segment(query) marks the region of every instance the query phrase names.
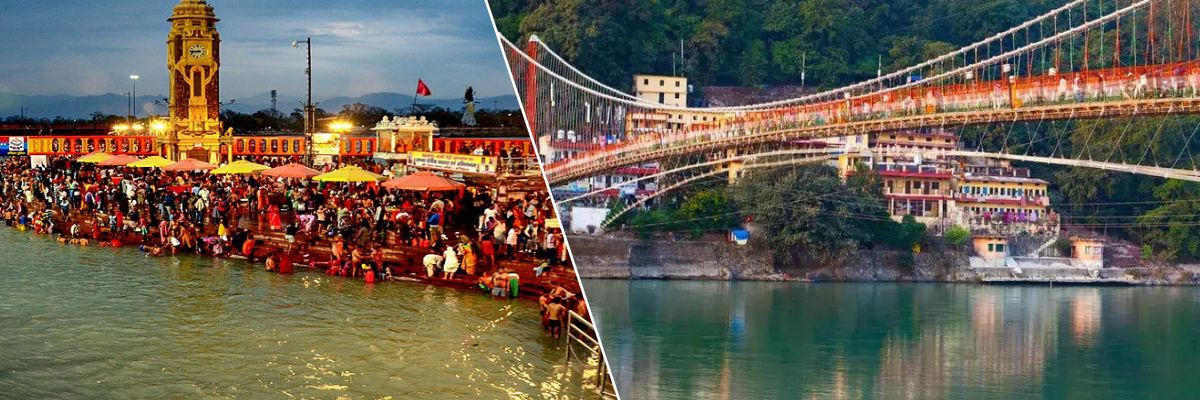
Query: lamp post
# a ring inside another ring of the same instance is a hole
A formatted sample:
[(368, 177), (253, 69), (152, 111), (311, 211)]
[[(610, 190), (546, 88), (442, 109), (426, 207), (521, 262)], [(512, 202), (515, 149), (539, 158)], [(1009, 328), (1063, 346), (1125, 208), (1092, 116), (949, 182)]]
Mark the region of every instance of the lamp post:
[(306, 141), (305, 164), (311, 166), (313, 162), (313, 136), (315, 125), (315, 112), (312, 101), (312, 62), (311, 37), (307, 37), (304, 41), (292, 41), (292, 47), (297, 48), (300, 43), (306, 44), (307, 58), (307, 67), (305, 71), (307, 78), (307, 101), (305, 105), (305, 117), (304, 132)]
[(137, 119), (136, 112), (135, 101), (136, 103), (136, 82), (140, 79), (140, 75), (134, 74), (129, 76), (132, 84), (132, 90), (130, 98), (130, 109), (133, 119)]

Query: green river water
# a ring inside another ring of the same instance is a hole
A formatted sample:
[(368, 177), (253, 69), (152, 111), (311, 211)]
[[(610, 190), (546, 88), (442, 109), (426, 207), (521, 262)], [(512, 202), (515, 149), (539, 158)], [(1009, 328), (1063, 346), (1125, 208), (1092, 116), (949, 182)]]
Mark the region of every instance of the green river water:
[(290, 276), (272, 274), (240, 261), (186, 256), (148, 258), (135, 250), (61, 245), (50, 240), (0, 227), (0, 399), (164, 399), (219, 398), (274, 399), (538, 399), (593, 398), (580, 382), (587, 380), (578, 369), (564, 367), (565, 343), (550, 339), (541, 329), (536, 303), (528, 300), (497, 301), (481, 294), (414, 283), (364, 284), (358, 281), (303, 272)]
[(1200, 399), (1200, 287), (1083, 287), (1001, 286), (877, 283), (871, 284), (584, 280), (585, 286), (620, 393), (630, 399)]

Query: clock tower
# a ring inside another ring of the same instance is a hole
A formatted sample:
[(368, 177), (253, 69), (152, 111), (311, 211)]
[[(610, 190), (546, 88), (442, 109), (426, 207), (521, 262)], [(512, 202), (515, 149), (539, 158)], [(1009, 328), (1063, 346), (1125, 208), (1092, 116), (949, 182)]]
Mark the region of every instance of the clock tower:
[(177, 160), (189, 157), (212, 163), (220, 162), (231, 140), (229, 133), (222, 133), (222, 124), (219, 119), (220, 108), (219, 93), (220, 39), (216, 27), (217, 20), (213, 7), (204, 0), (181, 0), (168, 20), (172, 24), (167, 40), (167, 66), (170, 76), (169, 127), (158, 139), (160, 153), (169, 159)]

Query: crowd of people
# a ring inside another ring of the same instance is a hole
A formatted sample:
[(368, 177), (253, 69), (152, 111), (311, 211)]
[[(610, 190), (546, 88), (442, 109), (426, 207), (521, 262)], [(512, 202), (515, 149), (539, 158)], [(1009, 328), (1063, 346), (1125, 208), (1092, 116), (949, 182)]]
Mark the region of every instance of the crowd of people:
[[(150, 256), (186, 253), (239, 257), (263, 261), (269, 271), (290, 273), (298, 266), (308, 266), (332, 275), (363, 280), (368, 283), (390, 280), (399, 274), (408, 255), (427, 253), (423, 260), (428, 279), (465, 279), (500, 297), (517, 297), (520, 277), (509, 266), (541, 262), (536, 274), (567, 261), (563, 234), (545, 225), (554, 214), (544, 191), (501, 200), (497, 188), (470, 186), (459, 191), (425, 192), (386, 189), (375, 183), (325, 183), (304, 179), (275, 178), (257, 175), (216, 175), (203, 172), (172, 172), (154, 168), (100, 167), (66, 158), (51, 159), (48, 165), (30, 169), (30, 158), (17, 156), (0, 160), (0, 206), (5, 224), (24, 230), (57, 235), (59, 242), (82, 245), (118, 246), (131, 243)], [(365, 161), (358, 166), (379, 173), (389, 174), (385, 166)], [(282, 245), (262, 246), (263, 241), (283, 233)], [(558, 302), (576, 297), (556, 287)], [(262, 164), (281, 164), (287, 159), (262, 159)], [(385, 263), (389, 251), (400, 255)], [(501, 265), (510, 259), (521, 263)]]

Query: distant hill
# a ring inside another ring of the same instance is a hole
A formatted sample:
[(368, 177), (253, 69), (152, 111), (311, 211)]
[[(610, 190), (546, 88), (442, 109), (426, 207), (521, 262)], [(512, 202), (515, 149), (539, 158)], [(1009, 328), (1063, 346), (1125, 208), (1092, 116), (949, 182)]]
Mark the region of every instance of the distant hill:
[[(111, 94), (84, 96), (58, 95), (32, 96), (0, 91), (0, 118), (21, 114), (22, 106), (26, 116), (36, 118), (87, 118), (94, 112), (124, 116), (128, 110), (128, 97), (120, 94)], [(330, 112), (338, 112), (345, 104), (360, 103), (379, 107), (392, 111), (398, 108), (406, 109), (412, 106), (413, 96), (397, 93), (383, 92), (354, 97), (337, 97), (323, 100), (317, 99), (318, 106)], [(245, 98), (238, 98), (226, 108), (243, 113), (250, 113), (270, 108), (270, 96), (268, 92)], [(480, 109), (519, 109), (519, 104), (515, 95), (476, 98)], [(151, 113), (166, 114), (166, 107), (153, 102), (163, 99), (165, 95), (139, 95), (137, 99), (139, 116)], [(276, 108), (285, 113), (302, 106), (303, 97), (279, 94)], [(462, 108), (462, 99), (440, 99), (420, 98), (418, 104), (442, 107), (455, 110)]]

